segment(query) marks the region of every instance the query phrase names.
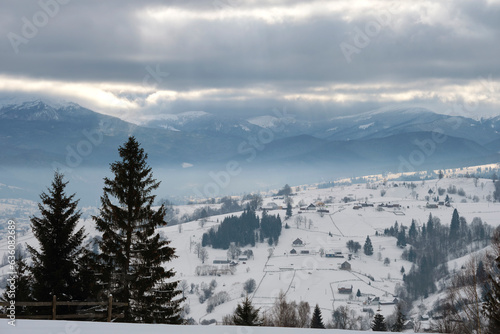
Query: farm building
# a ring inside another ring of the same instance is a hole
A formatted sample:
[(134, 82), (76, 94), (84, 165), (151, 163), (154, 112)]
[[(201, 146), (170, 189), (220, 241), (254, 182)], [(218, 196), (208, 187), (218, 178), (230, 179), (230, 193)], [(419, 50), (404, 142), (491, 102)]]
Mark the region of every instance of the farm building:
[(213, 264), (230, 264), (230, 260), (222, 258), (218, 258), (213, 260)]
[(305, 246), (305, 243), (299, 238), (297, 238), (292, 244), (292, 246), (297, 247), (301, 247)]
[(344, 258), (341, 251), (337, 250), (330, 250), (326, 252), (325, 253), (325, 257), (330, 258)]
[(264, 206), (260, 208), (263, 210), (269, 211), (272, 210), (276, 210), (280, 208), (276, 203), (272, 202), (268, 203)]
[(340, 266), (340, 269), (343, 270), (345, 270), (350, 271), (351, 269), (351, 264), (348, 262), (347, 261), (343, 262)]
[(339, 284), (338, 287), (338, 292), (342, 294), (348, 294), (352, 293), (353, 287), (352, 285), (348, 284)]

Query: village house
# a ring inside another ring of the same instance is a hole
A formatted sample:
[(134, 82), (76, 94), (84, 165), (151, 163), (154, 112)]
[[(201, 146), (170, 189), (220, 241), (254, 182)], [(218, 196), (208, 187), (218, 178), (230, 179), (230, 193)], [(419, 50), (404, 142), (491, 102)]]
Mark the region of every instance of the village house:
[(260, 208), (263, 210), (269, 211), (271, 210), (275, 210), (279, 209), (279, 207), (276, 203), (272, 202), (268, 203), (264, 206)]
[(342, 294), (348, 294), (352, 293), (353, 289), (353, 286), (348, 284), (339, 284), (338, 287), (338, 292)]
[(293, 240), (292, 246), (295, 247), (301, 247), (305, 246), (305, 243), (299, 238), (297, 238), (294, 242)]
[(330, 258), (344, 258), (341, 251), (337, 250), (327, 250), (329, 251), (325, 252), (325, 257)]
[(230, 264), (230, 260), (222, 258), (217, 258), (213, 260), (213, 264)]
[(347, 261), (343, 262), (340, 266), (340, 269), (343, 270), (345, 270), (350, 271), (351, 269), (351, 264), (348, 262)]

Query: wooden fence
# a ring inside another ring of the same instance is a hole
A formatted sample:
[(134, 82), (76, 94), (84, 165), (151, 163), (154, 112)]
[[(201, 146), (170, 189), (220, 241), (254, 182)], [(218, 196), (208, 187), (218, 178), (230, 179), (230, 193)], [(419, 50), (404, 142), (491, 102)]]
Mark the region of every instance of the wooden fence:
[[(99, 319), (106, 318), (108, 323), (113, 319), (123, 318), (124, 314), (112, 314), (112, 306), (119, 307), (128, 306), (128, 303), (113, 303), (113, 297), (109, 295), (108, 301), (100, 302), (87, 302), (65, 301), (58, 301), (54, 294), (52, 302), (16, 302), (15, 307), (29, 306), (30, 307), (52, 307), (52, 315), (16, 315), (16, 319), (49, 319), (53, 320), (62, 319), (81, 319), (85, 318), (92, 319)], [(107, 306), (107, 313), (95, 313), (71, 314), (57, 315), (56, 310), (57, 306)], [(0, 306), (6, 307), (11, 305), (10, 302), (0, 302)], [(8, 314), (0, 314), (0, 318), (7, 318)]]

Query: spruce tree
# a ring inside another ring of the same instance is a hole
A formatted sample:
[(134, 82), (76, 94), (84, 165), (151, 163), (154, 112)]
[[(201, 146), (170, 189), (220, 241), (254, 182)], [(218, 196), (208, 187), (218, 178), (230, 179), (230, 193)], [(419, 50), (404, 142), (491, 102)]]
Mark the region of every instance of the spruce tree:
[(416, 227), (416, 223), (414, 219), (412, 219), (412, 222), (409, 231), (408, 235), (409, 239), (409, 242), (413, 245), (414, 245), (416, 241), (418, 236), (418, 232)]
[(454, 209), (450, 226), (449, 239), (452, 244), (457, 242), (459, 235), (460, 226), (460, 222), (459, 215), (457, 209)]
[(175, 250), (169, 246), (170, 241), (162, 240), (155, 229), (166, 225), (164, 218), (166, 210), (163, 204), (158, 210), (151, 209), (156, 196), (151, 193), (161, 185), (153, 178), (152, 170), (147, 164), (147, 155), (133, 136), (118, 150), (121, 160), (110, 164), (114, 177), (104, 179), (104, 193), (101, 199), (100, 216), (93, 217), (98, 231), (102, 233), (102, 239), (99, 243), (100, 251), (100, 270), (105, 292), (112, 294), (115, 300), (129, 304), (124, 313), (126, 322), (159, 323), (178, 324), (182, 322), (180, 315), (182, 298), (181, 291), (177, 289), (179, 281), (172, 280), (175, 274), (173, 269), (165, 269), (163, 265), (175, 258)]
[(374, 319), (371, 327), (373, 331), (387, 331), (387, 327), (386, 325), (384, 316), (378, 313), (374, 316)]
[(371, 241), (371, 240), (368, 235), (367, 237), (364, 246), (364, 254), (369, 256), (373, 255), (373, 247)]
[(261, 326), (262, 322), (259, 316), (259, 309), (255, 309), (247, 295), (245, 299), (242, 304), (238, 304), (233, 316), (233, 321), (235, 325), (242, 326)]
[(313, 328), (320, 328), (324, 329), (325, 327), (323, 322), (322, 317), (321, 311), (318, 305), (319, 304), (316, 304), (311, 321), (311, 323), (310, 327)]
[(292, 207), (290, 202), (288, 202), (286, 210), (286, 219), (290, 218), (292, 215)]
[(28, 245), (28, 249), (32, 257), (32, 265), (30, 269), (33, 275), (33, 296), (34, 300), (46, 302), (52, 300), (52, 296), (56, 295), (59, 300), (68, 300), (83, 299), (87, 298), (85, 286), (88, 282), (82, 281), (79, 275), (80, 269), (80, 262), (84, 256), (85, 250), (82, 244), (86, 235), (83, 227), (77, 230), (77, 226), (81, 213), (77, 210), (78, 200), (74, 200), (75, 195), (67, 196), (64, 191), (68, 182), (63, 182), (63, 175), (56, 171), (51, 186), (47, 193), (43, 192), (40, 196), (42, 203), (37, 204), (42, 217), (31, 217), (31, 226), (34, 234), (40, 245), (40, 251)]
[(406, 238), (405, 229), (401, 229), (398, 234), (397, 237), (397, 246), (401, 248), (402, 248), (406, 247), (407, 243)]
[(402, 332), (403, 330), (404, 325), (405, 317), (402, 312), (402, 308), (400, 304), (399, 303), (396, 307), (396, 320), (394, 324), (393, 324), (391, 328), (391, 332)]

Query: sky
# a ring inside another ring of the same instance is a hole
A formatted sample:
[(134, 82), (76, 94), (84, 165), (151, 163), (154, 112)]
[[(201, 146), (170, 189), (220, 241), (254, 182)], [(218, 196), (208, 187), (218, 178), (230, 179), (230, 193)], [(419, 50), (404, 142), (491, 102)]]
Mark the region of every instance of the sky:
[(223, 116), (248, 118), (272, 114), (272, 110), (284, 108), (298, 117), (318, 119), (362, 112), (395, 105), (422, 106), (438, 112), (476, 118), (500, 114), (500, 0), (395, 1), (251, 0), (138, 0), (3, 0), (0, 6), (0, 97), (25, 96), (40, 96), (73, 101), (96, 111), (138, 123), (155, 118), (162, 114), (175, 114), (188, 111), (204, 111)]

